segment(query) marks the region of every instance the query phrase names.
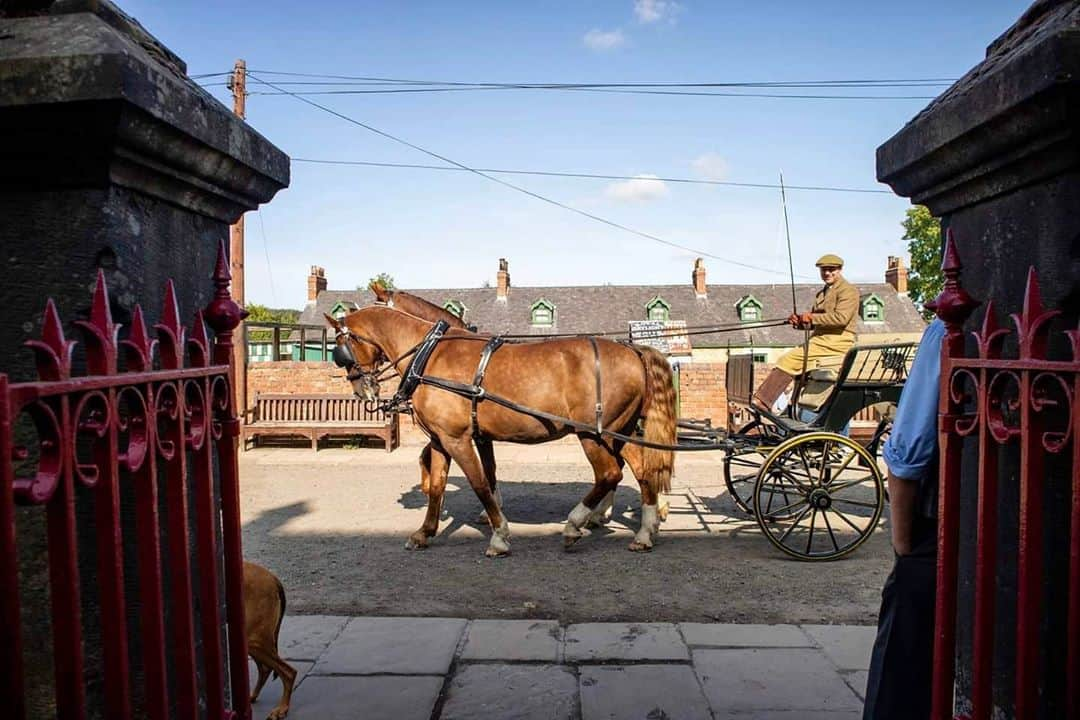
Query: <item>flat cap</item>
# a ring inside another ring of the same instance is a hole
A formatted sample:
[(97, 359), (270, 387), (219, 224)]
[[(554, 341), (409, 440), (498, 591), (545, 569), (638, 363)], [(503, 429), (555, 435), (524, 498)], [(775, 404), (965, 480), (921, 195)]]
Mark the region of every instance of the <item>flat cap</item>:
[(843, 259), (837, 255), (833, 254), (826, 254), (818, 259), (815, 264), (818, 267), (830, 267), (828, 266), (842, 267), (844, 263)]

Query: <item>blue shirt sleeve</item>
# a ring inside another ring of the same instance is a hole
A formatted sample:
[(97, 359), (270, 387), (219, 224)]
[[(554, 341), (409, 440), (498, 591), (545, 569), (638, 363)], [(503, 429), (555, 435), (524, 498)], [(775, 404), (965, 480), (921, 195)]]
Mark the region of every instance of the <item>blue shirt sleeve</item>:
[(937, 431), (941, 346), (945, 333), (944, 323), (936, 318), (925, 331), (901, 395), (891, 433), (883, 448), (883, 457), (893, 475), (906, 480), (920, 482), (937, 469)]

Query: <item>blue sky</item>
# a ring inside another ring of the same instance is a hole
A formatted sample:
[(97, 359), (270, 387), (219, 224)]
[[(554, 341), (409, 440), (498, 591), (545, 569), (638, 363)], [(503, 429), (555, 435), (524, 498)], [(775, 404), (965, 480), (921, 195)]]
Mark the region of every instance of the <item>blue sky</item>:
[[(614, 0), (599, 2), (234, 2), (222, 3), (119, 0), (122, 7), (185, 60), (192, 75), (227, 71), (241, 57), (257, 78), (285, 80), (269, 71), (479, 82), (674, 82), (789, 81), (958, 77), (982, 58), (987, 44), (1017, 19), (1029, 3), (1017, 0), (934, 2), (734, 2)], [(504, 91), (318, 96), (311, 100), (472, 167), (719, 179), (774, 184), (781, 169), (788, 184), (888, 189), (875, 182), (875, 151), (929, 100), (828, 100), (641, 95), (563, 91)], [(302, 308), (310, 265), (323, 265), (332, 289), (350, 289), (385, 271), (402, 287), (475, 287), (494, 280), (500, 256), (509, 260), (513, 285), (666, 284), (689, 282), (694, 254), (602, 225), (467, 173), (293, 163), (291, 186), (247, 220), (247, 302)], [(683, 246), (705, 251), (709, 283), (786, 282), (787, 260), (778, 190), (628, 181), (500, 176), (529, 190)], [(814, 279), (813, 259), (828, 251), (847, 259), (846, 275), (857, 281), (881, 282), (888, 256), (906, 253), (899, 224), (909, 203), (892, 195), (788, 191), (788, 207), (796, 273)], [(248, 123), (294, 158), (437, 164), (433, 159), (286, 96), (251, 95), (247, 103)], [(935, 95), (940, 87), (848, 91), (852, 94)], [(215, 96), (232, 105), (226, 88), (210, 87)], [(751, 270), (723, 260), (766, 268)]]

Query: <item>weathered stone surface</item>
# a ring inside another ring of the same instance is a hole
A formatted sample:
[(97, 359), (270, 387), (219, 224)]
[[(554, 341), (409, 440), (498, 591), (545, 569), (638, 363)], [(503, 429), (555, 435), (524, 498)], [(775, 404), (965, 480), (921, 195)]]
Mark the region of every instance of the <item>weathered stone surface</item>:
[(335, 616), (315, 615), (313, 616), (286, 616), (283, 620), (279, 637), (279, 653), (285, 660), (317, 660), (330, 643), (340, 634), (350, 618), (343, 616)]
[(687, 644), (692, 647), (813, 647), (810, 638), (795, 625), (726, 624), (706, 623), (679, 623), (679, 628)]
[(697, 720), (710, 717), (708, 703), (690, 667), (683, 665), (635, 665), (631, 666), (593, 666), (580, 668), (581, 720)]
[(868, 668), (872, 649), (876, 634), (876, 627), (870, 626), (836, 625), (804, 625), (803, 628), (821, 648), (827, 657), (841, 670), (864, 670)]
[(557, 621), (541, 620), (474, 620), (468, 626), (466, 643), (459, 657), (464, 660), (490, 660), (558, 662), (563, 632)]
[(868, 672), (864, 670), (859, 671), (843, 672), (841, 674), (847, 684), (858, 697), (861, 701), (865, 701), (866, 687), (867, 686)]
[(567, 662), (591, 662), (611, 660), (689, 660), (689, 652), (675, 626), (669, 623), (585, 623), (566, 627), (564, 654)]
[(462, 666), (450, 682), (439, 720), (575, 720), (577, 716), (578, 681), (572, 667), (552, 665), (524, 665), (478, 664)]
[(332, 674), (391, 674), (442, 675), (447, 673), (466, 623), (460, 619), (355, 617), (351, 619), (342, 631), (321, 656), (312, 672), (317, 675)]
[(861, 703), (825, 656), (815, 649), (700, 649), (693, 652), (694, 667), (713, 711), (736, 712), (778, 710), (813, 711), (836, 711), (859, 710)]
[(389, 676), (369, 676), (365, 677), (345, 676), (325, 677), (310, 675), (304, 682), (302, 693), (294, 693), (289, 720), (429, 720), (443, 685), (443, 678), (436, 676), (399, 677)]
[(719, 712), (714, 714), (715, 720), (859, 720), (862, 716), (861, 711), (807, 711), (803, 710), (791, 711), (778, 710), (766, 711), (757, 711), (748, 712)]

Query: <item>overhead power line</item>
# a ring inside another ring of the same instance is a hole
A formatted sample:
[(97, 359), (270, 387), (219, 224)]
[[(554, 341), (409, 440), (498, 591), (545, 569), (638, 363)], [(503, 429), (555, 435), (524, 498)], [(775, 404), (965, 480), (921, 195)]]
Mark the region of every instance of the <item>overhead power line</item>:
[(784, 275), (781, 271), (734, 260), (666, 240), (658, 236), (626, 226), (542, 195), (471, 167), (367, 124), (300, 95), (284, 90), (248, 71), (248, 76), (260, 83), (292, 96), (302, 102), (387, 139), (423, 153), (429, 156), (546, 203), (634, 235), (699, 255), (709, 257), (724, 263), (765, 272)]
[[(686, 178), (641, 176), (546, 171), (485, 168), (474, 168), (474, 170), (485, 173), (612, 180), (644, 180), (691, 184), (767, 189), (781, 189), (781, 184), (755, 183)], [(293, 162), (330, 165), (417, 169), (458, 172), (465, 172), (464, 168), (433, 165), (367, 161), (334, 160), (305, 158), (292, 158)], [(820, 191), (893, 195), (890, 191), (877, 189), (806, 185), (785, 185), (786, 190)]]

